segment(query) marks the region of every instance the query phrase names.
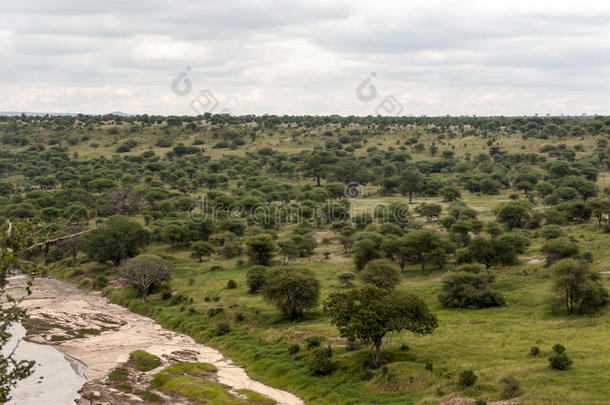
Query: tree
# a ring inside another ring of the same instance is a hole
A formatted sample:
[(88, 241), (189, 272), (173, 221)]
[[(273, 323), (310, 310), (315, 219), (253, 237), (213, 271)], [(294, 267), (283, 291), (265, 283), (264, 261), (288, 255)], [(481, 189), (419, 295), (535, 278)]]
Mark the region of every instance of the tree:
[(521, 228), (525, 226), (527, 222), (531, 217), (532, 211), (530, 202), (518, 201), (516, 202), (509, 202), (501, 206), (497, 211), (497, 220), (506, 225), (508, 229)]
[(446, 256), (446, 249), (442, 239), (437, 232), (428, 230), (412, 231), (406, 235), (401, 239), (404, 243), (405, 251), (409, 261), (415, 263), (420, 263), (422, 272), (426, 270), (426, 264), (436, 256)]
[(142, 255), (135, 258), (128, 260), (124, 265), (119, 268), (119, 273), (121, 277), (125, 279), (127, 283), (135, 286), (141, 290), (143, 303), (146, 303), (147, 296), (150, 288), (154, 283), (167, 280), (173, 271), (173, 266), (169, 263), (155, 256)]
[(608, 300), (608, 291), (603, 285), (600, 274), (595, 271), (590, 269), (587, 263), (573, 259), (564, 259), (554, 264), (551, 268), (553, 276), (553, 291), (555, 295), (556, 302), (561, 302), (569, 314), (592, 312), (607, 304)]
[(204, 256), (207, 257), (211, 256), (215, 251), (214, 247), (210, 243), (202, 241), (196, 241), (191, 244), (191, 251), (192, 249), (191, 257), (198, 259), (199, 262), (202, 262)]
[(438, 204), (432, 203), (423, 203), (416, 208), (416, 212), (425, 217), (426, 217), (427, 222), (431, 222), (433, 218), (438, 218), (442, 211), (442, 206)]
[(304, 310), (313, 308), (318, 305), (320, 293), (320, 283), (314, 272), (306, 268), (294, 267), (284, 267), (271, 270), (265, 279), (266, 284), (263, 290), (263, 294), (266, 300), (274, 304), (280, 311), (284, 315), (290, 319), (294, 319), (301, 316)]
[(276, 249), (276, 246), (271, 235), (270, 234), (262, 233), (263, 234), (258, 234), (251, 237), (246, 241), (246, 252), (249, 257), (251, 264), (265, 265), (265, 266), (269, 265)]
[(461, 199), (461, 194), (458, 188), (454, 186), (446, 186), (441, 190), (441, 194), (443, 197), (444, 201), (452, 202)]
[(258, 266), (253, 266), (247, 271), (246, 278), (246, 283), (248, 286), (250, 294), (254, 294), (263, 290), (266, 284), (267, 269), (265, 266), (257, 265)]
[(170, 242), (172, 246), (176, 246), (177, 244), (186, 240), (187, 235), (187, 231), (183, 226), (176, 224), (168, 224), (161, 229), (161, 237), (166, 241)]
[[(60, 249), (68, 251), (72, 255), (73, 261), (75, 264), (77, 255), (84, 243), (83, 237), (79, 235), (80, 236), (74, 236), (70, 238), (60, 240), (55, 245)], [(83, 230), (77, 227), (73, 227), (68, 229), (68, 233), (77, 233)]]
[(289, 261), (293, 260), (297, 256), (298, 250), (297, 252), (297, 247), (294, 241), (290, 240), (280, 241), (277, 244), (282, 254), (282, 263), (285, 264)]
[(375, 287), (391, 291), (400, 283), (400, 272), (397, 266), (385, 259), (377, 259), (369, 262), (365, 265), (363, 270), (360, 275), (360, 278), (366, 283), (374, 285)]
[(479, 265), (463, 265), (457, 269), (457, 271), (444, 277), (441, 284), (441, 292), (438, 297), (441, 304), (445, 307), (472, 308), (484, 308), (502, 306), (507, 304), (501, 293), (492, 290), (492, 285), (494, 280), (494, 276)]
[(409, 203), (410, 205), (412, 202), (412, 198), (413, 194), (420, 191), (423, 186), (424, 182), (424, 177), (421, 172), (414, 168), (408, 168), (403, 171), (400, 180), (400, 184), (399, 188), (403, 195), (408, 195)]
[(328, 152), (324, 151), (313, 151), (306, 157), (303, 163), (302, 169), (305, 175), (308, 177), (314, 178), (318, 187), (321, 185), (321, 178), (324, 177), (327, 170), (327, 165), (331, 163), (333, 159), (332, 155)]
[(369, 239), (359, 240), (353, 244), (353, 259), (356, 266), (357, 270), (362, 270), (366, 263), (372, 260), (380, 257), (379, 252), (378, 246), (373, 240)]
[(90, 258), (103, 262), (110, 260), (115, 266), (119, 266), (123, 260), (137, 255), (143, 247), (148, 244), (150, 237), (148, 232), (141, 225), (122, 216), (114, 216), (107, 219), (102, 226), (89, 233), (85, 237), (84, 249)]
[(358, 340), (370, 346), (372, 360), (375, 366), (379, 366), (381, 361), (381, 348), (383, 340), (387, 333), (394, 332), (398, 333), (404, 330), (410, 331), (416, 334), (430, 334), (437, 326), (437, 320), (422, 300), (412, 295), (397, 291), (390, 293), (372, 286), (366, 286), (362, 288), (339, 293), (332, 293), (324, 303), (324, 311), (331, 318), (331, 323), (338, 327), (341, 336), (353, 340)]
[(542, 247), (540, 251), (545, 254), (547, 267), (560, 260), (567, 258), (572, 258), (577, 257), (580, 251), (578, 245), (564, 238), (558, 238), (547, 241)]
[(143, 199), (141, 194), (135, 191), (125, 188), (120, 188), (111, 191), (104, 196), (103, 201), (103, 211), (108, 214), (115, 215), (131, 215), (136, 213), (143, 207)]

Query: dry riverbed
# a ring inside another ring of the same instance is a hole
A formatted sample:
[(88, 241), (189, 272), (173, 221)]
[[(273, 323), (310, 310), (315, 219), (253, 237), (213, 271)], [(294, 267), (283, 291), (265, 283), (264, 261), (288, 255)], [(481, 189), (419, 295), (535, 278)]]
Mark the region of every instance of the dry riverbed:
[[(218, 351), (195, 342), (191, 337), (164, 329), (151, 319), (131, 312), (120, 306), (110, 303), (98, 293), (79, 290), (67, 284), (51, 278), (34, 279), (33, 294), (25, 298), (20, 305), (27, 309), (30, 319), (25, 325), (28, 331), (26, 339), (30, 342), (52, 344), (63, 353), (85, 365), (84, 375), (87, 381), (79, 392), (82, 397), (77, 402), (83, 404), (131, 404), (156, 403), (188, 404), (196, 402), (175, 392), (159, 392), (150, 387), (150, 382), (154, 375), (168, 366), (180, 362), (198, 362), (212, 364), (216, 371), (201, 377), (216, 388), (220, 387), (238, 403), (304, 404), (301, 400), (292, 394), (265, 385), (249, 378), (244, 369), (234, 365)], [(141, 349), (162, 359), (160, 366), (146, 372), (138, 370), (130, 359), (130, 353)], [(21, 277), (11, 278), (8, 292), (15, 297), (22, 295), (27, 280)], [(118, 369), (122, 375), (120, 383), (108, 376)]]

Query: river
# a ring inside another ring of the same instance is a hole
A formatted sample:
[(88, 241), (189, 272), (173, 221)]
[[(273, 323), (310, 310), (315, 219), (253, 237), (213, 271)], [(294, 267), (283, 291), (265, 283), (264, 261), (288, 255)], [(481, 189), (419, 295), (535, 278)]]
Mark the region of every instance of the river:
[[(20, 340), (19, 358), (35, 360), (37, 364), (35, 373), (23, 381), (12, 391), (13, 403), (21, 405), (38, 404), (58, 405), (71, 404), (80, 396), (77, 392), (85, 382), (101, 381), (114, 369), (127, 361), (131, 352), (140, 349), (156, 355), (165, 360), (175, 358), (181, 353), (191, 353), (191, 360), (213, 364), (218, 368), (217, 381), (233, 389), (248, 389), (261, 394), (283, 405), (300, 405), (305, 403), (291, 393), (274, 388), (251, 379), (243, 368), (235, 365), (217, 350), (197, 343), (191, 337), (165, 329), (150, 318), (133, 313), (123, 307), (111, 303), (98, 292), (89, 292), (77, 289), (66, 283), (50, 278), (38, 278), (33, 281), (32, 294), (24, 299), (20, 305), (27, 309), (29, 317), (40, 325), (46, 325), (46, 329), (29, 329), (28, 341)], [(9, 280), (8, 293), (17, 298), (24, 289), (27, 279), (23, 277), (14, 277)], [(25, 330), (20, 324), (15, 330), (16, 334), (12, 344), (23, 337)]]

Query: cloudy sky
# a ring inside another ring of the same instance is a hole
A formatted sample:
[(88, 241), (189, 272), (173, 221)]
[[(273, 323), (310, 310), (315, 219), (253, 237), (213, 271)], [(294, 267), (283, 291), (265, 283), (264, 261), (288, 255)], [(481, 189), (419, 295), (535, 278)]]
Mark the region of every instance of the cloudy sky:
[(171, 0), (114, 0), (98, 1), (72, 0), (21, 0), (1, 2), (0, 14), (0, 111), (42, 111), (49, 112), (189, 114), (204, 112), (307, 114), (493, 115), (610, 113), (610, 3), (601, 1), (404, 1), (316, 0), (296, 1), (252, 0), (215, 1)]

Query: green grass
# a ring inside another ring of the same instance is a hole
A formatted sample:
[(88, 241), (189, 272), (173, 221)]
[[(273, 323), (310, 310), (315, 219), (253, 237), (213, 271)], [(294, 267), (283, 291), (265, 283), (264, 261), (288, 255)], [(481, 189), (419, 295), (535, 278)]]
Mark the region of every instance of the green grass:
[(158, 367), (161, 365), (161, 359), (157, 356), (153, 355), (142, 350), (136, 350), (130, 354), (130, 361), (134, 362), (137, 369), (144, 372), (149, 371)]
[[(171, 305), (153, 294), (149, 303), (144, 306), (133, 288), (114, 290), (111, 295), (112, 300), (127, 306), (134, 311), (151, 316), (164, 326), (193, 336), (200, 342), (216, 347), (239, 364), (245, 365), (253, 378), (293, 392), (309, 403), (331, 404), (366, 403), (399, 403), (436, 404), (445, 396), (453, 393), (492, 401), (502, 398), (500, 379), (509, 374), (519, 379), (526, 403), (572, 403), (603, 404), (610, 379), (607, 372), (610, 367), (610, 348), (607, 344), (607, 332), (610, 328), (610, 309), (606, 308), (596, 315), (570, 316), (552, 313), (550, 309), (551, 285), (548, 269), (541, 265), (521, 265), (497, 269), (496, 288), (503, 293), (508, 302), (507, 307), (475, 310), (441, 308), (437, 297), (444, 272), (434, 269), (423, 275), (415, 266), (407, 266), (400, 288), (413, 292), (425, 299), (439, 319), (439, 327), (431, 336), (417, 337), (406, 333), (387, 336), (382, 356), (389, 372), (368, 368), (368, 348), (351, 353), (345, 350), (345, 342), (319, 309), (306, 313), (305, 318), (294, 322), (285, 321), (260, 295), (248, 294), (245, 279), (246, 268), (235, 267), (235, 260), (198, 263), (180, 257), (176, 263), (178, 269), (172, 280), (171, 290), (194, 299), (192, 304)], [(313, 335), (325, 336), (334, 348), (335, 371), (328, 377), (314, 377), (308, 373), (308, 357), (302, 353), (292, 356), (286, 352), (290, 344), (299, 343), (304, 347), (306, 338)], [(337, 273), (352, 269), (351, 261), (340, 259), (327, 261), (302, 259), (302, 263), (315, 271), (322, 283), (322, 298), (341, 288), (336, 278)], [(590, 225), (574, 225), (569, 229), (580, 241), (582, 248), (602, 258), (593, 267), (602, 268), (607, 262), (605, 249), (608, 237)], [(554, 343), (564, 344), (575, 363), (568, 371), (550, 370), (547, 359)], [(479, 377), (474, 387), (463, 389), (457, 383), (457, 375), (465, 369), (474, 369)], [(217, 322), (232, 322), (232, 332), (223, 336), (213, 336)], [(540, 241), (535, 239), (524, 259), (538, 256)], [(212, 318), (205, 315), (208, 308), (222, 306), (225, 310)], [(148, 251), (172, 253), (166, 245), (152, 245)], [(532, 358), (528, 353), (533, 344), (543, 349), (541, 355)], [(228, 279), (235, 279), (240, 287), (231, 291), (224, 288)], [(204, 297), (221, 296), (220, 302), (206, 302)], [(221, 264), (225, 270), (210, 272), (210, 266)], [(433, 371), (426, 370), (426, 363), (433, 364)], [(243, 321), (236, 321), (237, 313), (244, 317)], [(408, 350), (400, 349), (407, 344)]]
[[(242, 404), (244, 401), (230, 394), (227, 386), (216, 382), (206, 380), (206, 376), (209, 379), (218, 370), (213, 365), (205, 363), (176, 363), (167, 367), (155, 375), (151, 383), (153, 387), (167, 394), (171, 394), (184, 396), (194, 403), (209, 404)], [(270, 403), (258, 401), (253, 403)]]

